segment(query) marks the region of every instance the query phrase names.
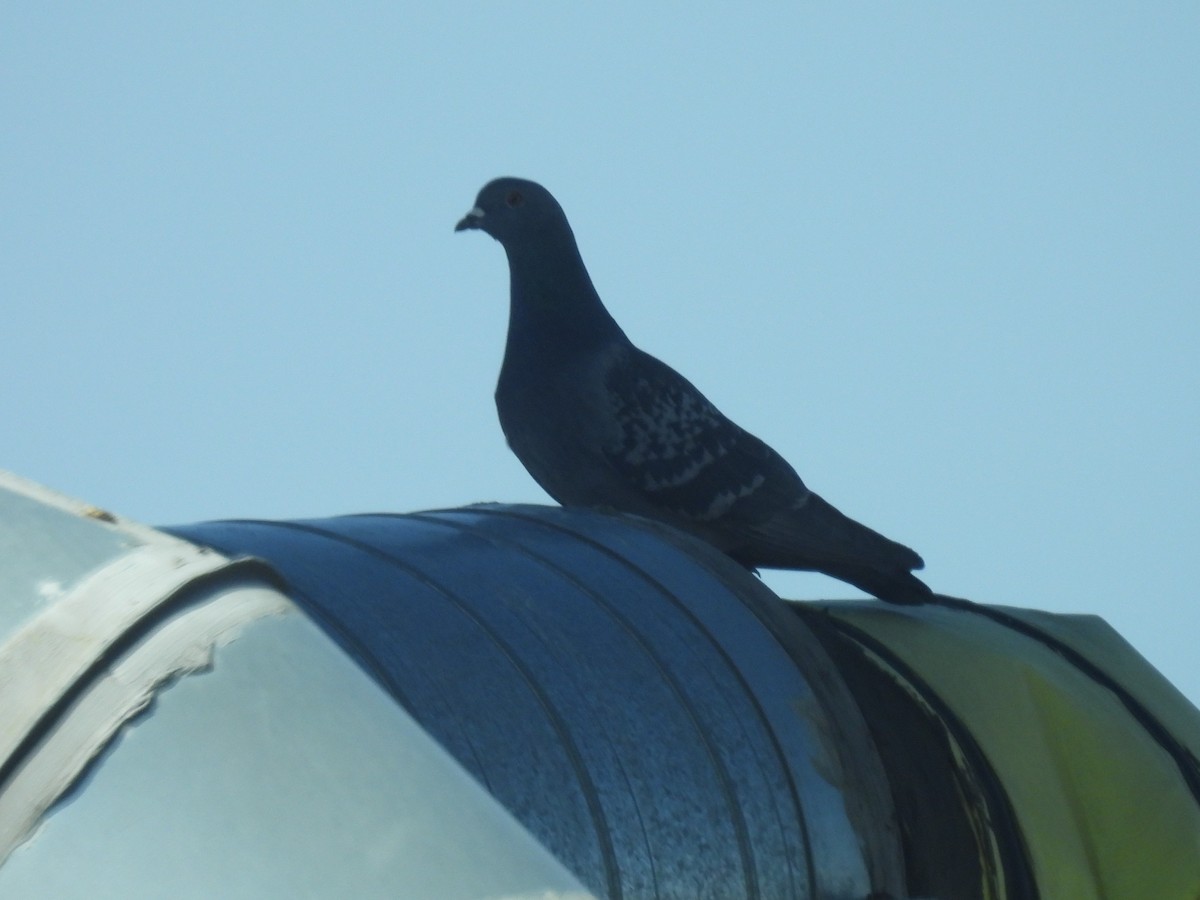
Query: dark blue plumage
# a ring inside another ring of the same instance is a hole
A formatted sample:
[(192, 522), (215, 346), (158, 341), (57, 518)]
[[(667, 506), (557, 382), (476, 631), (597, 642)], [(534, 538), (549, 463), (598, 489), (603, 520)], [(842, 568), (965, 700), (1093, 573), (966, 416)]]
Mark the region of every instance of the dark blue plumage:
[(620, 510), (660, 520), (702, 537), (746, 566), (814, 570), (839, 578), (885, 600), (901, 603), (923, 602), (931, 591), (910, 572), (924, 566), (918, 554), (853, 521), (807, 489), (792, 467), (770, 447), (726, 418), (684, 377), (631, 343), (603, 305), (592, 284), (565, 215), (554, 197), (536, 182), (503, 177), (487, 184), (455, 230), (481, 229), (499, 241), (507, 253), (510, 270), (510, 313), (506, 351), (495, 395), (500, 421), (510, 446), (537, 482), (561, 504)]

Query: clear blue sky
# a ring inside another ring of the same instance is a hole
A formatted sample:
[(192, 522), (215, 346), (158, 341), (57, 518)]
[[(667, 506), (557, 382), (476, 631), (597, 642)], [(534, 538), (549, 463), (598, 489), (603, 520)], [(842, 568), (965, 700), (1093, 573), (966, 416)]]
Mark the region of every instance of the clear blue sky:
[[(486, 236), (451, 232), (485, 180), (506, 173), (543, 181), (565, 205), (601, 294), (633, 340), (683, 371), (733, 418), (778, 448), (818, 492), (848, 513), (919, 550), (934, 588), (980, 601), (1101, 614), (1195, 701), (1200, 699), (1200, 599), (1195, 588), (1200, 500), (1200, 5), (1033, 4), (987, 9), (955, 3), (739, 6), (471, 4), (401, 11), (402, 4), (10, 4), (0, 7), (0, 285), (5, 321), (0, 368), (1, 467), (153, 525), (242, 516), (277, 518), (546, 499), (504, 446), (491, 401), (508, 312), (504, 253)], [(814, 576), (771, 576), (770, 583), (792, 597), (855, 596), (851, 588)]]

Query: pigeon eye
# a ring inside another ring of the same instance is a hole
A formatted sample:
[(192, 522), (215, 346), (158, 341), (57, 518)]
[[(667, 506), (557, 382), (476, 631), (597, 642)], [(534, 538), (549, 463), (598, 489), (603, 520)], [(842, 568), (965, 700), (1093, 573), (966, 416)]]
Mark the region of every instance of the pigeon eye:
[(519, 191), (513, 190), (506, 196), (506, 203), (511, 209), (519, 206), (523, 203), (524, 199), (523, 195)]

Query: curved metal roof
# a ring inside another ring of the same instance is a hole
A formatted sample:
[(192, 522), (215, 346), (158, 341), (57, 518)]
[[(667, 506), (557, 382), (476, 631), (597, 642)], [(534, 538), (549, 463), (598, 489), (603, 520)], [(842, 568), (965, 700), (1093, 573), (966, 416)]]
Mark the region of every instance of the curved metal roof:
[(888, 789), (857, 710), (830, 661), (806, 628), (756, 578), (712, 549), (652, 523), (587, 512), (536, 507), (484, 506), (412, 515), (365, 515), (296, 522), (230, 521), (174, 527), (170, 532), (229, 554), (262, 557), (285, 577), (292, 595), (471, 773), (593, 890), (608, 897), (861, 897), (882, 889), (903, 893), (904, 879)]
[(598, 895), (629, 898), (903, 896), (905, 884), (918, 896), (1037, 896), (1040, 890), (1195, 892), (1199, 714), (1102, 622), (942, 599), (926, 606), (786, 604), (714, 549), (654, 523), (584, 511), (504, 506), (294, 522), (217, 522), (176, 528), (171, 537), (0, 472), (0, 795), (0, 895), (145, 897), (276, 896), (584, 897), (576, 872)]

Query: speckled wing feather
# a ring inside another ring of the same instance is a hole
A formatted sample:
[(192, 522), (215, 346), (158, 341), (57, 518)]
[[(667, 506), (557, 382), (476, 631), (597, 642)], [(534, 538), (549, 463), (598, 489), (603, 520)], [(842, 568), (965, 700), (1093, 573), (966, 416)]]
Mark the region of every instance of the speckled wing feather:
[(650, 507), (683, 520), (747, 566), (781, 566), (822, 570), (896, 602), (922, 602), (929, 590), (907, 570), (924, 565), (916, 553), (849, 518), (807, 489), (792, 467), (768, 445), (730, 421), (688, 381), (664, 363), (630, 345), (614, 361), (604, 378), (618, 437), (605, 451), (606, 459), (625, 484), (637, 492)]
[(665, 364), (630, 345), (627, 355), (608, 370), (605, 380), (619, 439), (605, 449), (606, 457), (625, 482), (654, 505), (693, 521), (714, 525), (725, 520), (754, 523), (802, 501), (808, 491), (789, 464), (764, 443), (729, 420), (687, 380)]

